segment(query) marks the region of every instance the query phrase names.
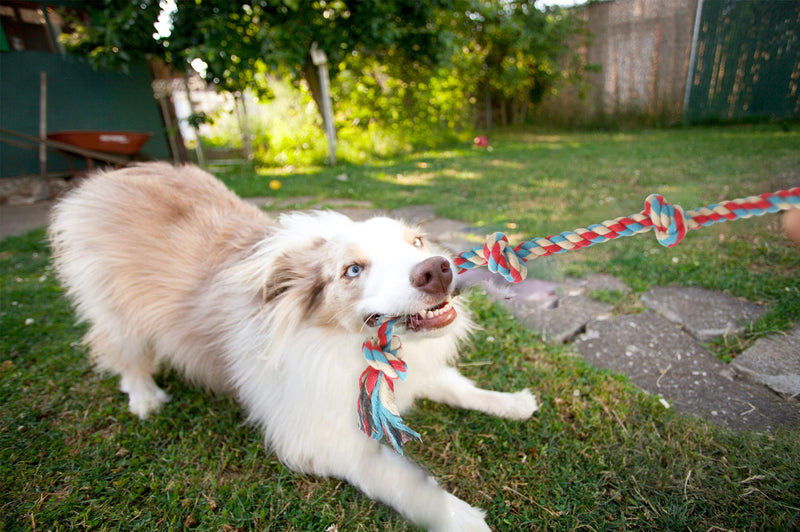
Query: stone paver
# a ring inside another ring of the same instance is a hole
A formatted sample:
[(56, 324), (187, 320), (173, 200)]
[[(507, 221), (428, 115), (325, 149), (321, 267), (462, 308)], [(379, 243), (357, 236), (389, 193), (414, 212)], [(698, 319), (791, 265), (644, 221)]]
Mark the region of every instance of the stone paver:
[[(434, 218), (426, 221), (410, 222), (419, 226), (435, 241), (442, 245), (451, 253), (456, 254), (476, 246), (476, 243), (470, 240), (470, 236), (472, 228), (466, 224), (459, 221)], [(408, 221), (408, 219), (394, 214), (398, 211), (391, 211), (389, 215)]]
[(546, 340), (561, 343), (568, 341), (583, 330), (586, 324), (593, 320), (609, 317), (613, 306), (590, 298), (583, 294), (583, 290), (565, 290), (562, 283), (532, 279), (513, 284), (508, 283), (499, 275), (490, 273), (484, 268), (470, 270), (459, 276), (461, 282), (481, 285), (491, 297), (507, 306), (511, 313), (525, 325), (543, 336)]
[(758, 340), (741, 354), (733, 360), (732, 365), (735, 370), (756, 382), (766, 385), (777, 392), (792, 397), (797, 397), (800, 393), (800, 326), (785, 335), (775, 334)]
[(47, 223), (48, 215), (52, 202), (40, 202), (36, 203), (19, 205), (0, 205), (0, 239), (16, 235), (20, 235), (41, 227), (44, 227)]
[(627, 293), (632, 290), (623, 281), (613, 276), (606, 274), (596, 274), (588, 274), (584, 279), (578, 279), (568, 278), (563, 283), (563, 292), (573, 295), (578, 294), (583, 294), (590, 295), (594, 292), (601, 291)]
[(559, 299), (557, 305), (551, 308), (536, 307), (517, 303), (509, 305), (511, 312), (524, 324), (531, 329), (541, 334), (546, 340), (558, 343), (563, 343), (568, 341), (584, 330), (586, 324), (594, 320), (610, 319), (613, 306), (582, 295), (570, 295)]
[[(422, 224), (436, 219), (434, 207), (430, 205), (424, 205), (420, 206), (410, 206), (396, 209), (391, 212), (392, 216), (412, 224)], [(466, 224), (461, 223), (462, 226)]]
[(708, 341), (715, 338), (744, 333), (747, 325), (762, 316), (767, 310), (762, 306), (721, 293), (694, 287), (653, 287), (642, 295), (641, 300), (647, 307), (671, 321), (681, 325), (696, 338), (702, 341)]
[(699, 416), (716, 425), (736, 430), (770, 430), (780, 425), (797, 425), (800, 420), (800, 409), (763, 387), (730, 378), (727, 366), (703, 348), (695, 338), (651, 311), (590, 323), (586, 332), (576, 340), (574, 345), (587, 361), (598, 367), (626, 374), (636, 384), (646, 391), (663, 397), (680, 412)]
[(519, 283), (508, 283), (500, 276), (490, 272), (485, 268), (478, 268), (464, 271), (456, 277), (458, 283), (464, 285), (479, 285), (485, 290), (496, 300), (501, 302), (510, 301), (542, 308), (552, 308), (557, 305), (559, 296), (558, 292), (560, 285), (555, 282), (529, 278)]

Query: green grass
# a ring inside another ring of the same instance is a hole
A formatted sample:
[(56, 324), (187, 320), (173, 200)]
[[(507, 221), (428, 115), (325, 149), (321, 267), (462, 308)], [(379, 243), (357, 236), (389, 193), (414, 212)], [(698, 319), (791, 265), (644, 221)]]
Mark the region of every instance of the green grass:
[[(92, 373), (73, 315), (52, 275), (43, 231), (0, 241), (0, 530), (130, 529), (153, 530), (406, 530), (411, 528), (390, 510), (341, 482), (294, 475), (264, 450), (260, 434), (246, 424), (232, 399), (203, 394), (167, 371), (158, 381), (174, 398), (160, 413), (144, 423), (128, 413), (116, 380)], [(471, 294), (476, 317), (483, 328), (465, 350), (462, 372), (493, 389), (533, 388), (540, 397), (543, 409), (528, 422), (508, 421), (423, 401), (405, 420), (423, 435), (423, 444), (409, 443), (406, 453), (432, 472), (449, 491), (486, 510), (495, 530), (787, 530), (800, 528), (800, 429), (769, 434), (734, 434), (673, 413), (620, 377), (591, 368), (565, 346), (548, 345), (479, 292)], [(368, 200), (383, 208), (419, 203), (435, 204), (440, 215), (477, 223), (484, 232), (515, 222), (517, 239), (558, 232), (640, 210), (643, 197), (656, 190), (688, 207), (799, 184), (800, 135), (765, 126), (617, 134), (555, 134), (509, 133), (493, 139), (493, 152), (461, 147), (360, 167), (297, 170), (280, 175), (284, 187), (273, 193), (266, 185), (278, 172), (225, 177), (234, 189), (248, 195), (276, 195), (276, 201), (299, 196)], [(781, 239), (772, 216), (710, 227), (691, 233), (679, 247), (664, 251), (646, 235), (540, 261), (556, 275), (602, 270), (623, 277), (636, 292), (663, 283), (695, 284), (768, 303), (773, 310), (746, 339), (798, 323), (800, 252)], [(608, 293), (596, 295), (625, 309), (633, 305), (626, 295)]]
[[(687, 210), (725, 200), (800, 186), (800, 131), (774, 126), (734, 126), (611, 133), (508, 132), (491, 136), (491, 151), (466, 145), (358, 166), (271, 169), (230, 173), (222, 177), (235, 191), (246, 196), (274, 196), (276, 205), (292, 198), (304, 199), (291, 205), (300, 208), (336, 199), (370, 200), (376, 207), (393, 208), (418, 204), (434, 205), (439, 216), (473, 223), (479, 236), (499, 230), (508, 233), (512, 243), (571, 230), (642, 211), (645, 197), (656, 192)], [(758, 218), (720, 224), (690, 232), (679, 246), (667, 250), (659, 245), (652, 233), (618, 240), (573, 253), (537, 260), (536, 274), (554, 276), (602, 271), (621, 277), (638, 293), (655, 284), (696, 285), (771, 305), (769, 313), (749, 334), (744, 345), (765, 334), (788, 329), (793, 322), (800, 322), (800, 253), (781, 235), (775, 214)], [(266, 185), (275, 178), (283, 184), (277, 192)]]

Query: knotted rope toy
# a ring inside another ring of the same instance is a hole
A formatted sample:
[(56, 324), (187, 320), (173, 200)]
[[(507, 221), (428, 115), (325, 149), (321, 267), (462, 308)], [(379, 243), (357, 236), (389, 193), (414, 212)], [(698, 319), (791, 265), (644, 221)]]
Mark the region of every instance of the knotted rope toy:
[[(653, 230), (659, 243), (666, 247), (674, 247), (684, 238), (687, 232), (716, 223), (762, 215), (800, 207), (800, 186), (792, 189), (727, 201), (684, 212), (681, 206), (668, 204), (660, 194), (648, 195), (642, 212), (544, 238), (536, 238), (511, 248), (506, 236), (499, 232), (489, 236), (483, 246), (462, 253), (453, 261), (460, 273), (473, 268), (484, 266), (514, 283), (524, 280), (527, 274), (526, 262), (531, 259), (583, 248), (621, 237), (644, 233)], [(394, 400), (394, 380), (406, 378), (406, 363), (399, 358), (400, 339), (392, 333), (397, 318), (380, 317), (377, 336), (369, 339), (361, 347), (369, 365), (361, 375), (358, 408), (360, 428), (375, 440), (380, 440), (385, 434), (396, 451), (402, 455), (402, 445), (413, 439), (420, 439), (420, 435), (405, 425)]]
[(653, 194), (647, 197), (644, 210), (638, 213), (552, 236), (530, 240), (512, 249), (505, 234), (499, 232), (488, 237), (484, 245), (462, 253), (453, 261), (461, 274), (466, 270), (486, 265), (490, 271), (502, 275), (507, 281), (516, 283), (525, 279), (527, 274), (525, 262), (532, 259), (579, 249), (621, 237), (644, 233), (653, 229), (659, 243), (667, 247), (674, 247), (683, 239), (687, 232), (716, 223), (752, 217), (800, 207), (800, 186), (789, 190), (727, 201), (684, 212), (681, 206), (668, 204), (661, 195)]
[(393, 335), (393, 327), (398, 318), (390, 318), (382, 316), (379, 321), (377, 338), (373, 337), (363, 343), (362, 352), (369, 364), (360, 377), (360, 390), (358, 406), (359, 427), (373, 439), (379, 440), (386, 434), (396, 452), (403, 454), (401, 446), (413, 439), (420, 440), (420, 435), (404, 424), (394, 399), (394, 383), (395, 379), (405, 380), (407, 368), (405, 362), (399, 358), (398, 353), (402, 345), (398, 336)]

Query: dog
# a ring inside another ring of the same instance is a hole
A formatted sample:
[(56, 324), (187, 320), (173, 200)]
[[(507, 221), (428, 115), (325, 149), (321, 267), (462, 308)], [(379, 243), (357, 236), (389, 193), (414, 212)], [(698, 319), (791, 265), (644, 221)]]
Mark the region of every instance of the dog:
[(538, 408), (536, 399), (527, 389), (509, 394), (481, 389), (454, 368), (460, 345), (473, 329), (466, 306), (457, 295), (453, 263), (417, 229), (383, 216), (359, 223), (335, 212), (291, 213), (274, 222), (264, 212), (240, 199), (213, 176), (194, 166), (177, 167), (160, 162), (95, 173), (53, 206), (48, 232), (55, 270), (80, 319), (90, 324), (84, 340), (97, 369), (118, 375), (131, 412), (144, 420), (170, 398), (152, 379), (162, 361), (175, 369), (188, 380), (214, 392), (231, 394), (241, 404), (249, 420), (263, 430), (268, 445), (282, 462), (295, 471), (346, 480), (368, 496), (389, 505), (418, 526), (441, 531), (488, 530), (484, 512), (444, 491), (421, 467), (360, 431), (357, 410), (360, 376), (367, 364), (361, 353), (362, 342), (375, 334), (379, 315), (397, 318), (395, 331), (402, 340), (401, 356), (408, 369), (406, 381), (395, 383), (395, 400), (400, 413), (409, 409), (417, 397), (513, 419), (528, 419)]

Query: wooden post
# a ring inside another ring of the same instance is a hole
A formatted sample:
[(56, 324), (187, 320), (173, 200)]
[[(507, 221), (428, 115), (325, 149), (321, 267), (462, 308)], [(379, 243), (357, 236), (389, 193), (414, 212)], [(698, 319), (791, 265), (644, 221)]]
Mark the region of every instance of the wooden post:
[(181, 164), (179, 149), (174, 133), (175, 128), (179, 127), (172, 120), (172, 114), (170, 111), (170, 105), (168, 100), (170, 88), (168, 79), (164, 78), (154, 78), (152, 85), (154, 96), (158, 103), (160, 108), (170, 149), (174, 164)]
[(324, 51), (317, 48), (317, 43), (313, 41), (310, 52), (313, 64), (317, 67), (321, 94), (323, 119), (330, 152), (330, 160), (332, 165), (336, 165), (336, 134), (331, 101), (329, 75), (327, 67), (327, 57)]
[(49, 197), (49, 184), (47, 174), (47, 147), (45, 142), (47, 139), (47, 73), (43, 70), (40, 74), (40, 101), (39, 134), (40, 141), (39, 144), (39, 157), (41, 182), (40, 193), (40, 200), (47, 200)]
[(492, 114), (492, 102), (489, 83), (487, 79), (487, 83), (485, 99), (486, 121), (486, 129), (491, 130), (493, 125)]
[(698, 0), (696, 8), (695, 18), (690, 53), (689, 63), (687, 71), (682, 111), (682, 119), (685, 123), (688, 118), (688, 114), (693, 82), (695, 73), (697, 53), (697, 46), (702, 18), (703, 0)]
[(243, 139), (242, 144), (243, 152), (245, 159), (249, 162), (253, 159), (252, 148), (252, 140), (249, 125), (249, 118), (245, 100), (246, 100), (246, 95), (244, 90), (243, 90), (235, 94), (235, 106)]
[[(199, 127), (193, 124), (190, 124), (194, 130), (196, 139), (195, 150), (197, 157), (198, 165), (202, 167), (205, 166), (204, 160), (204, 156), (201, 145)], [(183, 81), (191, 116), (195, 116), (196, 112), (189, 84), (189, 75), (187, 71), (184, 75)]]

